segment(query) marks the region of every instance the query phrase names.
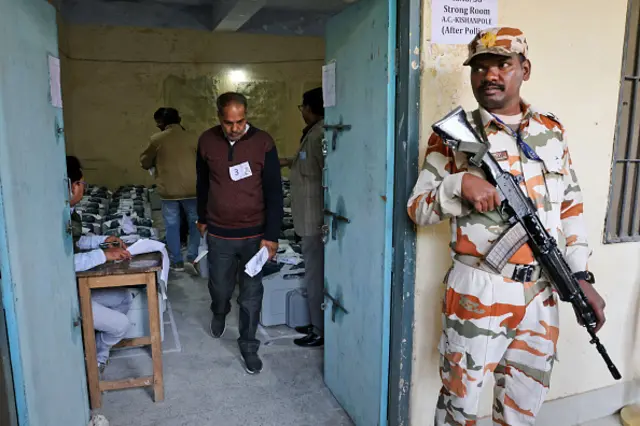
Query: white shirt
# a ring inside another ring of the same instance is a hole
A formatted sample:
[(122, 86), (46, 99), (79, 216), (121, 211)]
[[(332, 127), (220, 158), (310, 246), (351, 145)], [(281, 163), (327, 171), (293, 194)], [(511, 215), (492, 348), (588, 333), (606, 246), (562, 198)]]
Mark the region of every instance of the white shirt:
[(493, 114), (497, 117), (507, 125), (519, 125), (522, 121), (523, 115), (524, 114), (521, 113), (514, 115), (505, 115)]
[[(245, 127), (245, 130), (242, 136), (244, 136), (248, 131), (250, 127), (251, 126), (247, 123)], [(232, 146), (238, 141), (233, 141), (228, 138), (227, 139), (228, 141), (231, 146)]]
[(99, 249), (99, 245), (103, 243), (109, 236), (81, 236), (77, 244), (78, 248), (82, 250), (92, 250), (91, 252), (79, 253), (74, 254), (74, 264), (76, 273), (88, 270), (105, 263), (107, 259), (102, 249)]

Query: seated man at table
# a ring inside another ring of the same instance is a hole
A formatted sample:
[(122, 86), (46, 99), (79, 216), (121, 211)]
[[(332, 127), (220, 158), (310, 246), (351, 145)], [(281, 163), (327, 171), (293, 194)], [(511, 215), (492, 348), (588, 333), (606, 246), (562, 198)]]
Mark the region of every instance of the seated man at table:
[[(74, 248), (74, 263), (76, 272), (86, 271), (109, 261), (115, 261), (128, 259), (132, 256), (127, 250), (125, 244), (118, 238), (114, 236), (83, 236), (81, 219), (79, 214), (75, 211), (75, 206), (83, 199), (85, 183), (80, 162), (75, 156), (67, 156), (67, 175), (71, 182), (70, 205), (72, 209), (71, 219), (72, 223)], [(127, 315), (132, 302), (132, 295), (125, 287), (116, 289), (102, 289), (92, 290), (92, 305), (94, 328), (96, 332), (96, 340), (97, 360), (100, 372), (104, 372), (109, 356), (111, 347), (119, 342), (127, 333), (131, 325)], [(115, 247), (102, 250), (98, 247), (104, 242), (115, 243)], [(91, 250), (84, 252), (78, 252), (81, 250)]]

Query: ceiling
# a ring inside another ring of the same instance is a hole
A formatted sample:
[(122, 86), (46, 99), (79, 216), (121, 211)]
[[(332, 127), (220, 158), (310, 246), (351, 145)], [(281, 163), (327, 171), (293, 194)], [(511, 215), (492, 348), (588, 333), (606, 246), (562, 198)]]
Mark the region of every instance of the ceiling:
[(357, 0), (59, 0), (61, 13), (66, 20), (72, 23), (83, 24), (129, 26), (138, 26), (152, 28), (183, 28), (213, 31), (229, 31), (291, 35), (322, 36), (327, 19)]

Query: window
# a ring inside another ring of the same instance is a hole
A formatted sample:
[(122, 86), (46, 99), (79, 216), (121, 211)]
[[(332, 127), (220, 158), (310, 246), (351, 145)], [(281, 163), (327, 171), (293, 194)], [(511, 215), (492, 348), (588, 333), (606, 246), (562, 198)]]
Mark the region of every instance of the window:
[(608, 211), (605, 222), (604, 243), (612, 243), (635, 241), (640, 241), (640, 82), (640, 0), (629, 0), (619, 102), (613, 159)]

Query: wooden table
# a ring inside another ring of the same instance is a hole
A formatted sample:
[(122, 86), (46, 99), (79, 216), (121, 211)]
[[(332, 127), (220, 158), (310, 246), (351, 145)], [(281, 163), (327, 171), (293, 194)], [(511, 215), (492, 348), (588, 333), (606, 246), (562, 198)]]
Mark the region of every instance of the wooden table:
[[(161, 338), (156, 273), (162, 269), (162, 255), (156, 252), (135, 256), (130, 260), (117, 263), (110, 262), (87, 271), (77, 273), (79, 298), (80, 299), (85, 357), (91, 409), (101, 408), (102, 391), (153, 386), (154, 394), (154, 401), (163, 401), (164, 395)], [(150, 336), (122, 340), (116, 347), (151, 346), (153, 365), (153, 376), (133, 378), (114, 381), (100, 381), (97, 359), (94, 324), (92, 312), (91, 295), (91, 289), (135, 286), (145, 284), (147, 294), (149, 317)]]

